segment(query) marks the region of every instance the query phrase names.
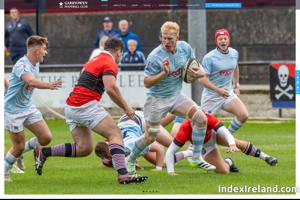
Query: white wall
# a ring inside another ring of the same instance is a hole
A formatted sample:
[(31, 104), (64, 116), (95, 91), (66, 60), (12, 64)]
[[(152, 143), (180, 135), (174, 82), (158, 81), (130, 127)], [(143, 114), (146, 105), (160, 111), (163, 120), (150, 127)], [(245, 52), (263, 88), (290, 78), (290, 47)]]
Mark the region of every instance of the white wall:
[[(63, 84), (61, 89), (55, 90), (43, 90), (35, 89), (33, 97), (34, 99), (34, 104), (38, 107), (42, 107), (46, 105), (53, 108), (63, 108), (66, 100), (69, 94), (76, 83), (79, 76), (79, 72), (40, 72), (39, 79), (46, 82), (50, 82), (59, 78), (63, 80)], [(117, 78), (117, 83), (125, 100), (130, 103), (133, 107), (137, 107), (142, 108), (146, 99), (146, 90), (143, 85), (144, 71), (120, 71)], [(101, 104), (105, 107), (116, 107), (116, 105), (111, 101), (106, 93), (102, 96)], [(190, 97), (191, 97), (191, 85), (184, 83), (183, 88), (183, 93)], [(6, 74), (7, 79), (10, 74)]]

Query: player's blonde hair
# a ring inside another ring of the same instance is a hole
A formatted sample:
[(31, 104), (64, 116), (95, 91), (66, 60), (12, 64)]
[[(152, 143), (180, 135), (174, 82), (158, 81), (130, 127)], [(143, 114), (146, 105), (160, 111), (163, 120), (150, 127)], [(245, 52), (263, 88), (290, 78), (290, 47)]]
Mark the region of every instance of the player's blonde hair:
[(173, 34), (177, 36), (179, 35), (179, 31), (180, 29), (179, 25), (175, 22), (168, 21), (164, 23), (161, 27), (161, 33), (167, 32), (171, 32), (171, 34)]

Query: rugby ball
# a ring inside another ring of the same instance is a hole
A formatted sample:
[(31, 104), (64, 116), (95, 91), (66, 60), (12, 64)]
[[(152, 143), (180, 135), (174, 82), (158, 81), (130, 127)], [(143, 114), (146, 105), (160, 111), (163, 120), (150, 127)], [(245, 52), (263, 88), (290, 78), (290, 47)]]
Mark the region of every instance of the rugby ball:
[(188, 70), (189, 68), (197, 70), (201, 70), (200, 71), (203, 75), (204, 76), (206, 74), (202, 66), (196, 59), (192, 58), (190, 60), (189, 58), (185, 65), (183, 69), (182, 68), (182, 72), (181, 75), (184, 82), (188, 83), (192, 83), (196, 78), (192, 77), (188, 72)]

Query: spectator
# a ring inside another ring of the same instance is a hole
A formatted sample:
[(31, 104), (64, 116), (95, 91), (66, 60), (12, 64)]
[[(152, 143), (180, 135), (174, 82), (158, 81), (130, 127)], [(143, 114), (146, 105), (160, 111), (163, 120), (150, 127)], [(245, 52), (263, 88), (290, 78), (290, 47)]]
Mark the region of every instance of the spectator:
[(27, 53), (26, 43), (26, 39), (32, 35), (33, 35), (33, 31), (28, 21), (24, 18), (20, 16), (20, 11), (16, 8), (11, 8), (10, 11), (10, 17), (11, 19), (12, 20), (8, 21), (5, 32), (5, 50), (6, 54), (10, 54), (10, 58), (13, 64), (14, 64), (22, 57)]
[(137, 50), (141, 51), (142, 53), (142, 47), (141, 42), (137, 34), (134, 33), (129, 31), (129, 28), (128, 21), (124, 19), (123, 19), (119, 21), (119, 31), (117, 36), (121, 39), (124, 45), (124, 53), (128, 51), (128, 47), (127, 44), (128, 40), (133, 39), (137, 41)]
[(109, 37), (105, 35), (106, 36), (103, 36), (99, 42), (99, 47), (93, 50), (90, 56), (89, 60), (90, 60), (94, 57), (98, 55), (103, 49), (104, 51), (104, 46), (105, 42), (109, 39)]
[(100, 30), (97, 35), (96, 39), (94, 43), (94, 47), (97, 48), (99, 47), (99, 42), (103, 36), (108, 36), (110, 38), (116, 35), (118, 32), (117, 30), (113, 29), (113, 23), (110, 17), (106, 16), (107, 17), (104, 17), (103, 21), (102, 25), (103, 23), (103, 30)]
[(137, 41), (135, 40), (131, 39), (127, 41), (128, 51), (124, 53), (123, 54), (121, 61), (122, 64), (127, 63), (145, 63), (145, 58), (144, 54), (140, 51), (137, 50)]

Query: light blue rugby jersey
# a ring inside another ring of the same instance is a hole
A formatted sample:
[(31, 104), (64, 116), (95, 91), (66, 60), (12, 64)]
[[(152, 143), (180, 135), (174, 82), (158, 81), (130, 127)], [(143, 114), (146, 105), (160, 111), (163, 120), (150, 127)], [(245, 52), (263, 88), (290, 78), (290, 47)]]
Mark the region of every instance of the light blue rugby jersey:
[[(238, 52), (234, 49), (230, 47), (229, 48), (229, 52), (226, 54), (224, 54), (215, 49), (206, 54), (203, 59), (202, 64), (209, 77), (208, 77), (211, 82), (220, 88), (232, 89), (232, 83), (234, 71), (236, 69), (238, 62), (238, 56), (239, 58)], [(205, 87), (203, 91), (204, 94), (215, 94), (215, 92)]]
[(129, 137), (136, 138), (141, 137), (139, 136), (143, 135), (143, 132), (140, 126), (134, 122), (132, 121), (126, 121), (118, 123), (118, 127), (120, 128), (122, 135), (123, 139), (125, 139)]
[(144, 72), (145, 76), (152, 76), (160, 73), (163, 69), (162, 63), (164, 58), (168, 57), (170, 64), (170, 72), (168, 76), (164, 78), (157, 84), (148, 89), (147, 89), (146, 93), (154, 96), (163, 97), (167, 97), (174, 96), (180, 93), (182, 86), (182, 82), (181, 73), (182, 69), (189, 58), (196, 58), (190, 45), (184, 41), (177, 41), (176, 48), (176, 53), (172, 54), (165, 51), (162, 45), (160, 45), (151, 52), (148, 57), (147, 60)]
[(31, 73), (33, 74), (35, 78), (37, 78), (39, 71), (39, 63), (38, 63), (34, 66), (31, 64), (26, 55), (20, 59), (14, 66), (12, 70), (12, 72), (10, 76), (9, 85), (8, 89), (5, 95), (4, 103), (5, 103), (4, 107), (4, 111), (10, 113), (18, 113), (23, 112), (29, 109), (32, 105), (32, 96), (34, 88), (29, 88), (26, 84), (21, 78), (22, 75), (27, 73)]
[[(125, 151), (126, 154), (130, 154), (134, 148), (135, 144), (135, 141), (139, 139), (144, 133), (140, 125), (130, 120), (131, 121), (125, 121), (118, 123), (118, 127), (120, 128), (123, 140)], [(144, 155), (146, 153), (150, 150), (150, 147), (148, 145), (140, 154), (140, 155)]]

